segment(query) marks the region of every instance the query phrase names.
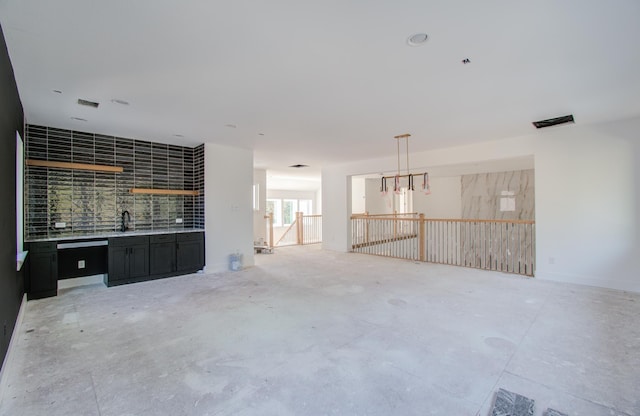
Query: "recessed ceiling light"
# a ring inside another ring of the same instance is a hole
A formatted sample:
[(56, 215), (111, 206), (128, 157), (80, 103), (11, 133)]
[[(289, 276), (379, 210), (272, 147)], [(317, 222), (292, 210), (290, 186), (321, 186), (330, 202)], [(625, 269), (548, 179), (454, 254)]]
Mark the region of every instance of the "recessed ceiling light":
[(233, 124), (225, 124), (225, 127), (232, 128), (237, 128), (237, 125)]
[(77, 121), (87, 122), (87, 119), (76, 117), (70, 117), (70, 119)]
[(419, 46), (423, 45), (428, 39), (428, 35), (425, 33), (418, 33), (411, 35), (407, 40), (407, 44), (412, 47)]
[(288, 167), (295, 168), (305, 168), (310, 166), (303, 164), (294, 164), (296, 165), (291, 165)]
[(52, 90), (53, 92), (58, 94), (62, 94), (62, 91), (60, 90)]
[(128, 106), (129, 104), (130, 103), (124, 100), (118, 99), (112, 99), (111, 102), (117, 104)]
[(175, 137), (179, 137), (180, 138), (185, 137), (181, 134), (176, 134), (172, 135)]
[(263, 133), (258, 133), (259, 136), (265, 136), (265, 134)]

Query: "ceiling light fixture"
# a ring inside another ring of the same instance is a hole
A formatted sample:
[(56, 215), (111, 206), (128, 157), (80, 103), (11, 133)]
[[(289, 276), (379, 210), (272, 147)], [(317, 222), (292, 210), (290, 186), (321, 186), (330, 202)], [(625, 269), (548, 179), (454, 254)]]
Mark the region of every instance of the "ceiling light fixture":
[[(410, 134), (404, 134), (400, 135), (394, 136), (397, 142), (397, 171), (395, 176), (382, 176), (381, 181), (381, 195), (385, 196), (388, 191), (386, 180), (389, 179), (394, 179), (394, 193), (399, 194), (402, 192), (401, 182), (401, 178), (408, 178), (408, 183), (406, 189), (409, 191), (414, 191), (414, 177), (421, 175), (423, 176), (423, 180), (422, 189), (427, 196), (431, 193), (430, 187), (429, 176), (428, 172), (416, 173), (415, 174), (410, 172), (409, 161), (409, 140)], [(401, 175), (400, 150), (400, 141), (404, 139), (405, 140), (406, 148), (406, 174)]]
[(411, 35), (407, 40), (407, 44), (410, 46), (414, 47), (423, 45), (428, 39), (428, 35), (425, 33), (418, 33)]

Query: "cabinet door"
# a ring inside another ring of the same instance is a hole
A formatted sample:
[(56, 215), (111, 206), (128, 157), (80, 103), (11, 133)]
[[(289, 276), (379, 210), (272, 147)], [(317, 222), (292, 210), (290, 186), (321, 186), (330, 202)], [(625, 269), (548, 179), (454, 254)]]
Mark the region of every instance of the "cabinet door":
[(112, 281), (124, 279), (128, 277), (128, 247), (117, 247), (110, 246), (108, 253), (108, 277), (109, 281)]
[(129, 277), (134, 278), (148, 276), (149, 274), (149, 245), (148, 244), (144, 245), (137, 245), (129, 247)]
[(150, 243), (150, 275), (157, 275), (175, 272), (176, 268), (175, 262), (176, 258), (176, 242), (165, 242), (161, 243)]
[(30, 285), (29, 292), (34, 295), (33, 297), (55, 296), (57, 292), (58, 267), (57, 262), (57, 252), (35, 252), (30, 254)]
[(203, 252), (204, 250), (203, 241), (199, 240), (185, 241), (181, 241), (177, 243), (177, 271), (190, 271), (194, 272), (203, 268), (204, 266), (204, 257)]

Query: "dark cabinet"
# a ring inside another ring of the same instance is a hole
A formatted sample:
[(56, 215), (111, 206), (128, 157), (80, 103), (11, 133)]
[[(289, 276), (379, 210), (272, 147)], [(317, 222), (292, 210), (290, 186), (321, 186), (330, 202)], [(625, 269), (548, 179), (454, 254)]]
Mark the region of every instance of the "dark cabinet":
[(168, 274), (176, 271), (176, 234), (162, 234), (160, 235), (154, 235), (150, 236), (150, 274), (155, 275)]
[(108, 284), (110, 285), (115, 282), (140, 279), (149, 275), (149, 236), (136, 236), (132, 237), (127, 237), (109, 238), (108, 262), (109, 264), (108, 271)]
[(38, 242), (29, 244), (28, 248), (29, 252), (28, 258), (29, 266), (28, 295), (28, 299), (36, 299), (53, 296), (57, 295), (58, 268), (57, 247), (56, 242)]
[(205, 263), (204, 260), (204, 232), (190, 232), (188, 233), (178, 233), (176, 236), (176, 247), (177, 271), (182, 272), (194, 272), (203, 269)]

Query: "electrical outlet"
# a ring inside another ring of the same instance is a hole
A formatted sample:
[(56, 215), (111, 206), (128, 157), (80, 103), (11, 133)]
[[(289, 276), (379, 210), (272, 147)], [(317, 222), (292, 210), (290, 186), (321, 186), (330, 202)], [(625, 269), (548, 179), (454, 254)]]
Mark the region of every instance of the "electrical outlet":
[(56, 222), (55, 221), (54, 228), (58, 229), (60, 228), (64, 228), (66, 227), (66, 223), (64, 222)]
[(78, 263), (78, 269), (84, 269), (86, 267), (85, 264), (85, 260), (79, 260)]
[(183, 219), (181, 218), (176, 218), (175, 222), (176, 224), (180, 224), (183, 223)]

